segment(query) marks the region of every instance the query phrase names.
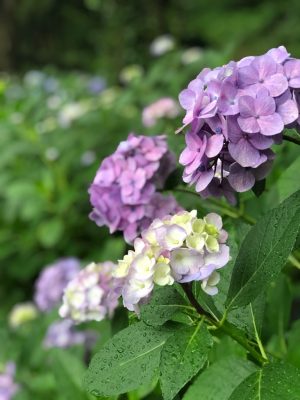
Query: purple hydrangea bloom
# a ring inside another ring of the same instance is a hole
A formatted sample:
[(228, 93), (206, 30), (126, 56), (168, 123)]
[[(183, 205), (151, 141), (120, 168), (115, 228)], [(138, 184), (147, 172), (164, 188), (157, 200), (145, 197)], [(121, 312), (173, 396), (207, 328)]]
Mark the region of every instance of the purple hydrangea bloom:
[(0, 369), (0, 400), (11, 400), (17, 392), (19, 389), (19, 385), (14, 382), (15, 372), (16, 368), (14, 363), (12, 362), (8, 362), (5, 367), (3, 372)]
[(130, 134), (127, 140), (120, 143), (115, 153), (103, 160), (89, 189), (90, 201), (93, 207), (90, 217), (99, 226), (107, 225), (112, 233), (119, 230), (123, 231), (126, 242), (132, 242), (161, 212), (172, 213), (176, 212), (180, 209), (173, 197), (163, 197), (156, 189), (162, 189), (166, 180), (171, 172), (175, 169), (176, 161), (174, 154), (169, 151), (165, 136), (159, 136), (149, 137)]
[(54, 263), (44, 268), (37, 279), (34, 297), (35, 302), (41, 311), (49, 311), (56, 307), (62, 300), (63, 291), (68, 283), (76, 276), (80, 268), (80, 262), (75, 258), (72, 257), (68, 258), (63, 258), (58, 260)]
[(281, 144), (283, 128), (293, 127), (300, 123), (299, 113), (300, 105), (300, 97), (298, 93), (300, 86), (300, 60), (291, 58), (285, 47), (281, 46), (270, 50), (262, 56), (251, 56), (212, 70), (206, 68), (178, 95), (181, 107), (187, 111), (183, 121), (185, 127), (189, 124), (189, 130), (185, 136), (186, 146), (181, 155), (179, 161), (184, 167), (183, 181), (195, 186), (202, 197), (214, 196), (219, 197), (223, 195), (234, 204), (234, 192), (247, 190), (251, 189), (257, 180), (263, 179), (270, 170), (274, 154), (269, 148), (274, 144)]
[(44, 341), (44, 346), (47, 348), (65, 348), (70, 347), (76, 345), (83, 345), (88, 348), (91, 348), (96, 341), (97, 340), (97, 336), (96, 332), (89, 330), (77, 330), (72, 321), (68, 319), (65, 320), (57, 321), (51, 324), (48, 329), (45, 336)]

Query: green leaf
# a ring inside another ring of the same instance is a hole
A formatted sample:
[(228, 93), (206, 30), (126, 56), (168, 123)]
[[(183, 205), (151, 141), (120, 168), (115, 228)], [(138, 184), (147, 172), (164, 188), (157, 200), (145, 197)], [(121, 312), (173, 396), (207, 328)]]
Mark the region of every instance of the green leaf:
[(247, 235), (243, 242), (234, 267), (228, 295), (226, 303), (228, 307), (235, 306), (245, 306), (254, 300), (269, 284), (273, 280), (278, 276), (294, 246), (299, 229), (300, 219), (300, 190), (276, 208), (272, 210), (265, 216), (257, 222)]
[(141, 307), (141, 319), (148, 324), (155, 326), (161, 325), (172, 318), (177, 312), (182, 311), (192, 311), (193, 309), (178, 292), (175, 287), (171, 286), (165, 287), (156, 287), (152, 298), (151, 299), (150, 303), (145, 305)]
[(88, 395), (84, 391), (82, 385), (82, 379), (85, 370), (84, 366), (80, 360), (68, 351), (59, 349), (55, 349), (51, 352), (52, 356), (53, 366), (53, 371), (56, 378), (57, 384), (59, 391), (65, 395), (67, 399), (68, 398), (76, 400), (88, 400)]
[(228, 400), (300, 400), (300, 370), (288, 364), (279, 363), (269, 364), (265, 367), (253, 373), (240, 384), (234, 391)]
[(84, 379), (87, 390), (97, 396), (109, 396), (121, 394), (135, 389), (142, 385), (146, 385), (150, 384), (158, 374), (158, 369), (161, 351), (165, 343), (171, 332), (166, 330), (157, 330), (140, 322), (130, 326), (117, 334), (105, 344), (105, 345), (93, 358)]
[(260, 197), (263, 192), (264, 192), (266, 185), (266, 181), (264, 178), (263, 180), (257, 181), (253, 187), (252, 190), (254, 193), (256, 197)]
[(300, 163), (300, 157), (297, 157), (295, 161), (286, 169), (283, 172), (278, 179), (274, 188), (278, 194), (279, 200), (280, 202), (284, 200), (296, 191), (300, 189), (300, 181), (299, 177)]
[(299, 344), (300, 332), (300, 320), (297, 321), (293, 323), (291, 330), (286, 334), (287, 344), (287, 354), (286, 359), (292, 364), (300, 368), (300, 348)]
[(254, 364), (247, 360), (234, 357), (228, 357), (214, 364), (200, 374), (188, 390), (182, 400), (196, 400), (200, 399), (211, 400), (228, 400), (234, 389), (252, 373), (256, 371), (256, 367)]
[(160, 368), (161, 374), (160, 379), (163, 396), (165, 400), (171, 400), (187, 382), (191, 380), (204, 365), (207, 359), (209, 350), (213, 345), (212, 337), (203, 323), (203, 319), (195, 326), (181, 329), (169, 338), (165, 346), (162, 351)]
[[(265, 315), (264, 328), (264, 336), (270, 337), (274, 334), (278, 334), (280, 338), (284, 339), (285, 330), (287, 329), (290, 318), (291, 310), (292, 299), (292, 295), (291, 286), (288, 277), (284, 274), (280, 274), (277, 280), (271, 282), (270, 287), (267, 293), (267, 303)], [(286, 349), (282, 348), (283, 352)]]
[(54, 219), (43, 222), (38, 228), (37, 234), (38, 233), (39, 240), (44, 247), (50, 248), (57, 244), (58, 242), (61, 238), (63, 234), (64, 228), (63, 222), (59, 219), (58, 218), (54, 218)]

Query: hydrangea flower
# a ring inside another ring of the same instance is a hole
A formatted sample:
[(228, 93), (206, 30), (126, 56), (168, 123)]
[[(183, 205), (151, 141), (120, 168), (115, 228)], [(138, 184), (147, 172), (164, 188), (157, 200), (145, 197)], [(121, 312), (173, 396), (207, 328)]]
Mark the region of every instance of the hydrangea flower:
[(61, 301), (64, 289), (68, 283), (76, 276), (80, 269), (80, 262), (75, 258), (72, 257), (68, 258), (63, 258), (50, 265), (45, 267), (40, 274), (36, 282), (34, 298), (36, 304), (41, 311), (50, 311), (58, 305)]
[(13, 328), (17, 328), (26, 323), (32, 321), (37, 318), (38, 314), (38, 311), (36, 307), (33, 303), (29, 302), (24, 302), (26, 303), (19, 303), (15, 305), (14, 306), (11, 311), (9, 315), (9, 325)]
[(186, 114), (183, 120), (184, 127), (189, 126), (189, 130), (185, 136), (186, 146), (181, 155), (179, 161), (184, 167), (183, 181), (196, 186), (196, 190), (202, 197), (215, 196), (220, 197), (224, 195), (230, 202), (235, 203), (234, 191), (241, 192), (251, 189), (257, 180), (263, 179), (271, 167), (274, 154), (270, 148), (273, 144), (281, 143), (283, 128), (297, 127), (300, 120), (299, 116), (300, 60), (291, 58), (285, 47), (281, 46), (270, 50), (264, 55), (247, 57), (237, 62), (232, 61), (226, 65), (212, 70), (206, 68), (179, 94), (179, 101)]
[(15, 363), (11, 362), (8, 362), (4, 368), (4, 370), (0, 369), (0, 400), (11, 400), (18, 391), (19, 389), (19, 385), (15, 383), (14, 379), (15, 375), (16, 368)]
[(44, 346), (47, 348), (65, 348), (70, 347), (76, 345), (83, 345), (88, 348), (92, 347), (95, 342), (97, 338), (96, 332), (90, 330), (78, 331), (71, 320), (65, 319), (66, 320), (57, 321), (53, 322), (49, 327), (46, 333), (44, 340)]
[(123, 231), (126, 242), (132, 242), (140, 233), (144, 229), (148, 227), (152, 220), (162, 215), (177, 212), (180, 208), (172, 196), (165, 197), (156, 190), (162, 189), (166, 180), (171, 172), (175, 169), (176, 163), (174, 154), (169, 151), (165, 136), (159, 136), (149, 137), (130, 134), (127, 140), (120, 143), (116, 151), (110, 156), (104, 159), (97, 172), (89, 191), (91, 203), (93, 207), (90, 217), (99, 226), (107, 225), (112, 233), (119, 230)]
[(144, 126), (149, 127), (154, 126), (159, 119), (164, 118), (175, 118), (179, 113), (179, 108), (177, 102), (173, 99), (168, 97), (164, 97), (152, 103), (148, 106), (144, 108), (142, 115), (142, 119)]
[(118, 304), (118, 299), (120, 295), (120, 288), (122, 281), (112, 278), (112, 272), (116, 266), (110, 262), (98, 263), (92, 263), (79, 272), (71, 282), (65, 287), (63, 298), (63, 303), (58, 312), (62, 318), (68, 318), (77, 323), (92, 320), (101, 321), (107, 316), (111, 316)]
[(219, 291), (216, 286), (219, 280), (218, 269), (224, 267), (230, 259), (229, 248), (226, 244), (228, 235), (222, 226), (222, 220), (220, 216), (214, 213), (210, 213), (203, 218), (197, 218), (197, 210), (189, 212), (182, 211), (174, 215), (168, 215), (161, 219), (157, 219), (152, 222), (148, 229), (144, 230), (141, 237), (134, 240), (134, 249), (129, 251), (123, 259), (119, 261), (118, 266), (113, 272), (114, 278), (123, 279), (122, 294), (124, 306), (130, 310), (139, 312), (139, 306), (148, 301), (155, 284), (161, 286), (171, 285), (175, 282), (183, 283), (194, 281), (201, 281), (202, 289), (209, 294), (214, 295)]

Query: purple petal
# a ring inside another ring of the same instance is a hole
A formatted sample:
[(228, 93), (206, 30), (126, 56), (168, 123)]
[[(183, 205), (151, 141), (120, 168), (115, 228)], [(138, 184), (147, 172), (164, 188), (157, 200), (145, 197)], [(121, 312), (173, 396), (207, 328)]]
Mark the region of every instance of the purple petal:
[(253, 134), (249, 135), (249, 141), (255, 148), (259, 150), (263, 150), (271, 147), (273, 143), (273, 138), (262, 135), (258, 133)]
[(202, 145), (202, 141), (201, 139), (196, 133), (192, 132), (188, 132), (185, 137), (185, 140), (187, 145), (190, 149), (195, 151), (196, 149)]
[(289, 81), (289, 86), (293, 88), (297, 88), (296, 89), (300, 88), (300, 77), (295, 77), (297, 78), (291, 78)]
[(191, 151), (189, 148), (185, 148), (181, 154), (179, 159), (179, 163), (183, 165), (187, 165), (193, 162), (197, 154), (195, 151)]
[(295, 101), (291, 99), (285, 102), (277, 107), (277, 111), (281, 117), (285, 125), (289, 124), (293, 122), (298, 119), (299, 114), (297, 105)]
[(267, 88), (270, 93), (271, 97), (276, 97), (282, 94), (288, 87), (288, 82), (286, 78), (283, 74), (279, 73), (278, 73), (266, 78), (264, 82), (264, 86)]
[(221, 246), (220, 244), (220, 248), (219, 252), (215, 253), (211, 253), (206, 256), (205, 259), (205, 263), (209, 265), (211, 264), (216, 266), (218, 268), (217, 269), (222, 267), (226, 265), (229, 261), (230, 260), (229, 247), (226, 245), (222, 244)]
[(210, 171), (206, 171), (202, 173), (201, 173), (198, 179), (196, 186), (196, 191), (199, 192), (200, 192), (206, 188), (212, 180), (214, 176), (214, 173), (212, 169), (208, 170)]
[(252, 65), (252, 61), (251, 64), (244, 67), (241, 67), (238, 72), (238, 83), (241, 88), (244, 88), (248, 86), (258, 82), (259, 78), (259, 76), (257, 71)]
[(251, 65), (254, 69), (255, 68), (258, 73), (259, 77), (258, 81), (263, 80), (267, 77), (276, 73), (277, 68), (276, 63), (271, 57), (267, 55), (262, 55), (264, 56), (259, 56), (255, 58)]
[(257, 121), (258, 124), (260, 129), (261, 134), (268, 136), (276, 135), (277, 134), (281, 133), (284, 128), (284, 126), (283, 121), (281, 117), (278, 113), (274, 113), (274, 114), (266, 116), (261, 116)]
[(239, 99), (239, 105), (240, 115), (245, 118), (255, 116), (255, 99), (250, 96), (241, 96)]
[(185, 110), (189, 110), (190, 109), (194, 106), (195, 98), (195, 94), (192, 90), (188, 89), (184, 89), (179, 95), (179, 100), (180, 104)]
[(217, 134), (212, 136), (208, 139), (208, 140), (205, 153), (209, 158), (215, 157), (218, 153), (219, 154), (223, 146), (223, 135), (219, 134)]
[(278, 48), (274, 48), (269, 50), (267, 53), (269, 55), (278, 63), (282, 63), (290, 56), (290, 52), (289, 54), (284, 46), (279, 46)]
[(262, 95), (257, 94), (259, 95), (255, 101), (255, 107), (256, 115), (263, 116), (273, 114), (275, 111), (276, 107), (274, 99), (270, 96), (264, 94)]
[(230, 175), (228, 176), (228, 180), (231, 186), (238, 192), (243, 192), (247, 191), (253, 187), (255, 182), (255, 178), (253, 174), (251, 169), (241, 167), (239, 164), (235, 163), (231, 166), (230, 171)]
[(258, 120), (254, 117), (242, 118), (244, 117), (238, 117), (238, 119), (237, 120), (240, 127), (244, 132), (251, 133), (256, 133), (260, 131), (260, 128), (258, 124)]
[(261, 180), (265, 178), (268, 174), (270, 171), (272, 167), (273, 161), (274, 160), (270, 159), (268, 160), (255, 169), (253, 169), (253, 173), (255, 177), (256, 180)]
[(228, 147), (230, 155), (232, 156), (234, 160), (238, 162), (241, 166), (246, 167), (252, 167), (256, 166), (260, 159), (260, 155), (259, 151), (250, 144), (247, 139), (243, 138), (241, 138), (238, 142), (237, 144), (229, 143)]
[(227, 121), (228, 137), (231, 142), (236, 143), (239, 141), (242, 136), (242, 132), (241, 129), (238, 124), (237, 119), (232, 117), (233, 118), (228, 118)]

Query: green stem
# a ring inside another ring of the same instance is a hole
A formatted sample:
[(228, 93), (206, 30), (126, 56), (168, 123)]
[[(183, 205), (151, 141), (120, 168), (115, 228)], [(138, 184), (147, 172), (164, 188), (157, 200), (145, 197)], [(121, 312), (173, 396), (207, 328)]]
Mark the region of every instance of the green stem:
[[(244, 220), (246, 222), (252, 225), (256, 224), (255, 223), (255, 220), (250, 216), (244, 213), (238, 211), (234, 208), (224, 204), (216, 199), (210, 197), (209, 202), (219, 208), (223, 213), (224, 214), (228, 216), (236, 219), (240, 218)], [(189, 194), (190, 195), (196, 196), (199, 201), (199, 194), (190, 190), (183, 188), (173, 188), (172, 191)]]
[(285, 140), (291, 142), (295, 144), (300, 145), (300, 139), (296, 138), (297, 137), (292, 137), (287, 135), (283, 135), (283, 140)]
[(262, 356), (263, 358), (268, 359), (267, 355), (266, 354), (262, 343), (259, 336), (257, 328), (253, 311), (252, 305), (250, 302), (250, 308), (253, 325), (255, 334), (255, 337), (259, 348)]
[(212, 318), (211, 315), (204, 310), (202, 308), (194, 296), (190, 284), (181, 284), (181, 285), (188, 298), (190, 302), (195, 308), (199, 315), (204, 316), (205, 318), (211, 325), (227, 334), (231, 337), (247, 350), (258, 363), (260, 365), (264, 365), (268, 360), (264, 357), (252, 347), (246, 338), (242, 337), (237, 329), (231, 324), (226, 321), (219, 322)]

